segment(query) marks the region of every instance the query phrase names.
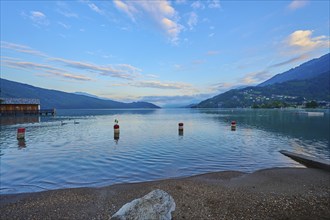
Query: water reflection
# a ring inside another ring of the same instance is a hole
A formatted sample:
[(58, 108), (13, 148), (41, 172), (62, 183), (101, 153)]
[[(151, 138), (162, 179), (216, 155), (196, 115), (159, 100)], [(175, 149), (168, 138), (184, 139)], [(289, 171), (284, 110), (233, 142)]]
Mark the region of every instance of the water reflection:
[(114, 140), (116, 144), (118, 144), (119, 138), (119, 133), (114, 132)]
[(81, 109), (74, 111), (76, 110), (70, 109), (60, 109), (58, 110), (57, 111), (57, 116), (84, 116), (103, 115), (107, 115), (126, 114), (135, 114), (142, 115), (151, 114), (158, 113), (156, 112), (160, 109)]
[(26, 143), (25, 139), (18, 139), (18, 148), (21, 149), (26, 148)]
[[(17, 142), (16, 135), (17, 130), (21, 125), (2, 126), (0, 138), (1, 179), (0, 194), (37, 191), (57, 188), (101, 186), (124, 182), (148, 181), (158, 179), (191, 175), (224, 170), (236, 170), (248, 172), (263, 168), (297, 166), (297, 163), (279, 153), (279, 150), (299, 151), (312, 155), (329, 158), (329, 133), (328, 112), (322, 118), (297, 115), (293, 111), (267, 110), (217, 110), (164, 109), (160, 110), (152, 110), (150, 114), (130, 114), (123, 110), (112, 110), (110, 115), (90, 115), (78, 116), (80, 111), (72, 110), (72, 116), (63, 115), (52, 117), (41, 117), (41, 123), (23, 125), (27, 129), (26, 142)], [(114, 134), (112, 141), (113, 123), (114, 118), (120, 118), (120, 134)], [(231, 121), (237, 121), (237, 128), (235, 132), (231, 131)], [(184, 122), (184, 130), (180, 131), (177, 126), (180, 121)], [(67, 122), (66, 126), (61, 126), (61, 121)], [(81, 122), (76, 125), (75, 120)], [(142, 110), (143, 113), (150, 112)]]
[(28, 115), (30, 116), (1, 116), (0, 119), (0, 125), (12, 125), (16, 124), (33, 123), (39, 123), (40, 121), (40, 116), (32, 115)]
[(297, 110), (285, 110), (269, 109), (265, 110), (259, 109), (237, 109), (233, 110), (217, 109), (213, 110), (209, 109), (200, 109), (199, 112), (212, 115), (213, 119), (219, 121), (223, 122), (228, 123), (228, 121), (235, 120), (241, 126), (251, 126), (255, 128), (267, 131), (272, 132), (288, 135), (294, 138), (303, 138), (307, 140), (322, 140), (329, 141), (330, 126), (329, 115), (326, 111), (323, 117), (308, 117), (308, 115), (299, 113)]

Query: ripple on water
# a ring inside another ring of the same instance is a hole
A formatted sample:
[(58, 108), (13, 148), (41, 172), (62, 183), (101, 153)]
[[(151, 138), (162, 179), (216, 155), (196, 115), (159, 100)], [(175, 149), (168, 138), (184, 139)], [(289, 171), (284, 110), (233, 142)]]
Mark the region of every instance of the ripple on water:
[[(290, 150), (329, 159), (329, 137), (325, 131), (329, 131), (329, 125), (323, 123), (328, 119), (311, 121), (307, 118), (295, 117), (289, 112), (263, 111), (258, 113), (254, 111), (200, 110), (178, 109), (180, 110), (171, 110), (140, 111), (136, 113), (125, 111), (113, 110), (106, 114), (85, 115), (58, 116), (53, 120), (32, 124), (24, 124), (26, 131), (25, 147), (20, 147), (16, 139), (16, 129), (23, 125), (3, 126), (0, 134), (1, 183), (0, 194), (10, 193), (29, 192), (72, 187), (99, 186), (116, 183), (145, 181), (175, 177), (186, 176), (216, 171), (233, 170), (248, 172), (263, 168), (293, 166), (302, 166), (277, 152), (284, 149)], [(120, 122), (120, 139), (116, 142), (113, 137), (113, 122), (116, 117)], [(178, 134), (178, 125), (180, 121), (184, 122), (184, 131), (182, 136)], [(235, 119), (238, 123), (236, 131), (231, 131), (229, 123)], [(321, 133), (308, 129), (316, 126), (323, 129)], [(299, 123), (299, 128), (293, 127), (292, 123)], [(79, 124), (74, 124), (74, 120), (79, 120)], [(67, 124), (61, 126), (61, 120)]]

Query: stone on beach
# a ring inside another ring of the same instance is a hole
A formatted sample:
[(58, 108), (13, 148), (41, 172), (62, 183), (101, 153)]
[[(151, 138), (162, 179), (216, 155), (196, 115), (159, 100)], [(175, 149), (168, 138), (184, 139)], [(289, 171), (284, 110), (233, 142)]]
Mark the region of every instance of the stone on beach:
[(175, 204), (174, 200), (171, 195), (164, 191), (159, 189), (158, 189), (152, 191), (143, 197), (134, 200), (126, 204), (115, 213), (111, 218), (111, 220), (142, 220), (146, 219), (159, 220), (168, 220), (172, 219), (171, 212), (175, 210)]

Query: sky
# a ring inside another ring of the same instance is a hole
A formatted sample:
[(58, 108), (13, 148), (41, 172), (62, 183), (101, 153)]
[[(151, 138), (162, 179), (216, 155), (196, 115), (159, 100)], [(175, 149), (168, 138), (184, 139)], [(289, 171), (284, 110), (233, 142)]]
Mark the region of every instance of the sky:
[(82, 92), (122, 102), (145, 101), (161, 106), (179, 106), (198, 102), (234, 88), (256, 85), (279, 73), (289, 70), (309, 60), (329, 53), (330, 43), (329, 39), (330, 29), (329, 1), (314, 1), (295, 0), (279, 1), (179, 0), (168, 1), (148, 0), (113, 0), (92, 1), (88, 0), (52, 1), (1, 1), (1, 78), (28, 84), (39, 87), (67, 92)]

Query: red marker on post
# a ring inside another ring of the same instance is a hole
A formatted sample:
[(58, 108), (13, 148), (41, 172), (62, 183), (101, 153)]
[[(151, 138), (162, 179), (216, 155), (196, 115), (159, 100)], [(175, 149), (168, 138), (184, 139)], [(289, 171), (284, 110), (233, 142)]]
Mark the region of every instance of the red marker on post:
[(25, 128), (18, 128), (17, 131), (17, 139), (22, 140), (20, 139), (25, 139)]

